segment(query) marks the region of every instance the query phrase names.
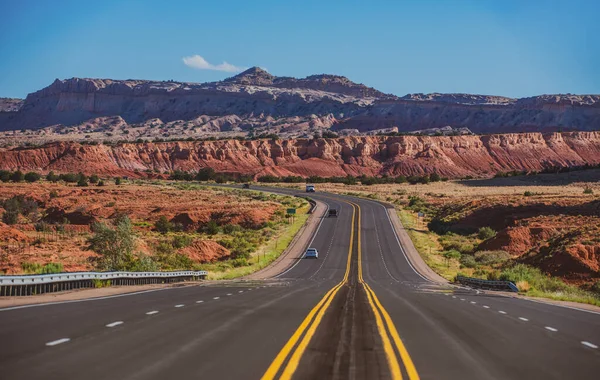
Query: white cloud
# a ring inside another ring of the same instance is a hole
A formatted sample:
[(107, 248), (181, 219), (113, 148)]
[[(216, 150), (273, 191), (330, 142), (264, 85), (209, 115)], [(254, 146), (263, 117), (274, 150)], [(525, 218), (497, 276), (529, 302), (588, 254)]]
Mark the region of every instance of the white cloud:
[(198, 55), (192, 55), (194, 56), (183, 57), (183, 63), (189, 67), (196, 69), (205, 70), (211, 70), (229, 72), (240, 72), (246, 69), (245, 68), (236, 66), (224, 61), (223, 63), (216, 65), (212, 64), (205, 60), (202, 56)]

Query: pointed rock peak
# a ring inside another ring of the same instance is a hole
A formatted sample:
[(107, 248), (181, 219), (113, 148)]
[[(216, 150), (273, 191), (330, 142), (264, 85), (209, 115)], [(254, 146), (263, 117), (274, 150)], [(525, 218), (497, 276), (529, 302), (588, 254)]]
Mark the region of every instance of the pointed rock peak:
[(250, 68), (237, 75), (224, 80), (224, 82), (237, 83), (251, 85), (271, 85), (276, 77), (272, 75), (265, 70), (259, 67), (254, 67)]

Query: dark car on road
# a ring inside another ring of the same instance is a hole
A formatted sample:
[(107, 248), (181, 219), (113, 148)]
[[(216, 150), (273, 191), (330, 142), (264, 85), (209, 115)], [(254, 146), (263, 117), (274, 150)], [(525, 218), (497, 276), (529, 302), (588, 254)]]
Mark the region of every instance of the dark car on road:
[(328, 214), (329, 217), (337, 217), (338, 215), (338, 210), (336, 209), (329, 209)]
[(248, 189), (250, 188), (250, 184), (243, 184), (242, 187), (244, 189)]

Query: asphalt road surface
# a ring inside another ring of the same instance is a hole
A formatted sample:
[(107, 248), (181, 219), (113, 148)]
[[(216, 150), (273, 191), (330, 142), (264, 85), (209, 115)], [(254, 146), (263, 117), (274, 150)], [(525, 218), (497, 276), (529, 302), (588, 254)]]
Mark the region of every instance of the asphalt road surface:
[(0, 379), (270, 379), (279, 378), (314, 379), (597, 379), (600, 375), (600, 314), (431, 283), (415, 272), (405, 257), (383, 206), (375, 202), (329, 194), (316, 193), (311, 195), (339, 211), (339, 216), (324, 218), (311, 246), (319, 250), (319, 259), (299, 259), (292, 268), (273, 279), (253, 282), (242, 281), (219, 285), (172, 288), (138, 294), (31, 307), (0, 309)]

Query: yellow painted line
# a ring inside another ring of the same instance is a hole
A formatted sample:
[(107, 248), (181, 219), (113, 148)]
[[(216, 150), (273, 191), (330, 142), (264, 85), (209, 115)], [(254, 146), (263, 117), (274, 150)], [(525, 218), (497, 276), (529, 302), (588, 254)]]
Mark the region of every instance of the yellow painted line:
[[(324, 297), (319, 302), (309, 313), (291, 337), (278, 354), (265, 373), (260, 380), (270, 380), (274, 379), (288, 356), (292, 355), (280, 378), (283, 379), (290, 379), (293, 375), (298, 366), (304, 352), (333, 299), (341, 287), (347, 282), (349, 275), (351, 263), (351, 257), (353, 246), (354, 232), (355, 210), (353, 205), (353, 211), (351, 223), (351, 230), (350, 243), (345, 274), (341, 282), (328, 291)], [(294, 347), (302, 335), (306, 330), (306, 333), (296, 348), (296, 350), (292, 353)], [(316, 318), (313, 319), (316, 313)]]
[(397, 358), (391, 346), (389, 338), (381, 320), (383, 316), (387, 328), (403, 362), (410, 380), (419, 380), (419, 376), (413, 362), (406, 348), (402, 342), (391, 318), (376, 296), (374, 291), (370, 287), (363, 279), (362, 268), (361, 229), (361, 213), (359, 205), (352, 203), (358, 210), (358, 237), (357, 241), (358, 259), (358, 275), (359, 281), (364, 287), (366, 291), (369, 303), (375, 315), (378, 331), (382, 339), (383, 344), (391, 374), (393, 379), (401, 379), (402, 376)]

